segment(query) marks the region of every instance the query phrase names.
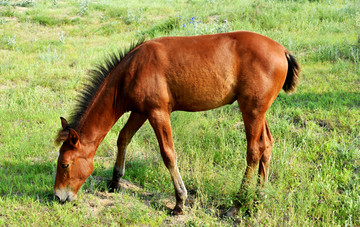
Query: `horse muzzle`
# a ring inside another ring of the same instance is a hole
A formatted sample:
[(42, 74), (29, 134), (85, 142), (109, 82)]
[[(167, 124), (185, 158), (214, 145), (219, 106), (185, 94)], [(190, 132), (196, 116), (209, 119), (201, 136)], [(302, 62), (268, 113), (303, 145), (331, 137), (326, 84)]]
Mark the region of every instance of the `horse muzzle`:
[(55, 200), (61, 203), (70, 202), (76, 199), (76, 195), (71, 191), (66, 189), (55, 189), (55, 195), (54, 193)]

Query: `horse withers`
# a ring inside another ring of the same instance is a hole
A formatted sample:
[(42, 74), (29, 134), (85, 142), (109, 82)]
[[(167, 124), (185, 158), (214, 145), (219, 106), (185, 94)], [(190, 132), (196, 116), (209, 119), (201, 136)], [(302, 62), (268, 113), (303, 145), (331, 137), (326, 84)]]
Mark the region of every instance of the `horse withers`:
[[(182, 214), (187, 196), (187, 191), (178, 170), (170, 123), (170, 114), (174, 111), (201, 111), (213, 109), (237, 101), (244, 121), (247, 143), (247, 167), (242, 184), (247, 186), (258, 170), (262, 184), (268, 180), (270, 160), (273, 141), (265, 116), (266, 112), (282, 88), (286, 93), (295, 89), (300, 69), (295, 59), (285, 47), (267, 37), (247, 31), (237, 31), (228, 33), (182, 37), (164, 37), (136, 43), (129, 49), (111, 56), (93, 72), (91, 82), (84, 89), (69, 122), (61, 118), (62, 128), (57, 135), (57, 142), (62, 142), (58, 159), (55, 183), (55, 197), (61, 202), (73, 200), (82, 184), (91, 174), (94, 168), (93, 159), (100, 143), (118, 119), (126, 112), (131, 112), (127, 122), (120, 132), (117, 142), (118, 153), (110, 185), (110, 189), (118, 189), (120, 177), (124, 176), (126, 148), (134, 135), (147, 119), (149, 121), (157, 137), (162, 158), (170, 173), (175, 188), (176, 204), (173, 210), (173, 214)], [(235, 214), (241, 205), (239, 201), (229, 212)]]

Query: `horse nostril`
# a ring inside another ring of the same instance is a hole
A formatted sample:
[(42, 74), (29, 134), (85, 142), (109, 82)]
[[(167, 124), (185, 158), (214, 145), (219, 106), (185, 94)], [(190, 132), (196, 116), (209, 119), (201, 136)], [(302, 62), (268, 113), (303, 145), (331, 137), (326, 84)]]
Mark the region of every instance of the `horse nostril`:
[(58, 202), (60, 202), (60, 197), (56, 195), (55, 196), (55, 200)]

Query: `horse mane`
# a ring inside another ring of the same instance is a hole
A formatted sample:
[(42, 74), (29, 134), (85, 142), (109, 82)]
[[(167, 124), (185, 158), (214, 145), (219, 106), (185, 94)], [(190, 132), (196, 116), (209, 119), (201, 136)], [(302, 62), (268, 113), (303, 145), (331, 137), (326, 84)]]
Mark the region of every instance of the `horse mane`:
[(112, 70), (116, 69), (115, 68), (127, 55), (129, 53), (144, 42), (146, 38), (142, 38), (135, 42), (132, 43), (129, 48), (125, 49), (121, 49), (110, 54), (105, 61), (101, 64), (96, 65), (94, 69), (89, 71), (89, 82), (85, 84), (77, 99), (77, 103), (69, 119), (69, 127), (59, 131), (56, 138), (56, 144), (66, 140), (69, 132), (69, 128), (76, 129), (82, 117), (83, 116), (98, 90)]

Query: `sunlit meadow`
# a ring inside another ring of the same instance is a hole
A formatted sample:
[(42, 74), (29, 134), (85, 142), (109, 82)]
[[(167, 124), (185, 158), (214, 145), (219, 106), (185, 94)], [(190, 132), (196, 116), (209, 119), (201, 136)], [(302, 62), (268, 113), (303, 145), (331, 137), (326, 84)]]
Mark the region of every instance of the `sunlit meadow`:
[[(24, 1), (0, 0), (0, 226), (36, 226), (145, 225), (156, 226), (163, 225), (212, 226), (216, 225), (267, 226), (360, 226), (360, 9), (360, 2), (356, 0), (323, 1), (247, 0), (155, 0), (151, 1), (77, 0), (60, 1), (28, 0)], [(109, 133), (97, 151), (94, 172), (81, 188), (77, 202), (60, 205), (53, 200), (53, 189), (58, 148), (54, 143), (55, 134), (61, 126), (59, 116), (68, 117), (74, 107), (77, 95), (87, 81), (87, 72), (104, 61), (109, 54), (124, 48), (144, 36), (148, 39), (164, 36), (196, 35), (226, 32), (237, 30), (249, 30), (263, 34), (281, 43), (295, 55), (302, 67), (301, 82), (296, 92), (289, 96), (282, 91), (266, 115), (275, 141), (270, 172), (270, 182), (262, 189), (267, 196), (255, 205), (251, 216), (241, 211), (236, 220), (221, 218), (221, 214), (234, 203), (245, 169), (246, 142), (241, 114), (236, 103), (212, 111), (195, 113), (175, 112), (172, 116), (172, 125), (179, 166), (189, 197), (184, 215), (174, 217), (167, 213), (175, 204), (170, 176), (162, 161), (154, 133), (148, 122), (136, 134), (128, 149), (124, 189), (118, 193), (109, 193), (105, 183), (111, 178), (117, 151), (116, 144), (117, 137), (128, 116), (122, 117)]]

